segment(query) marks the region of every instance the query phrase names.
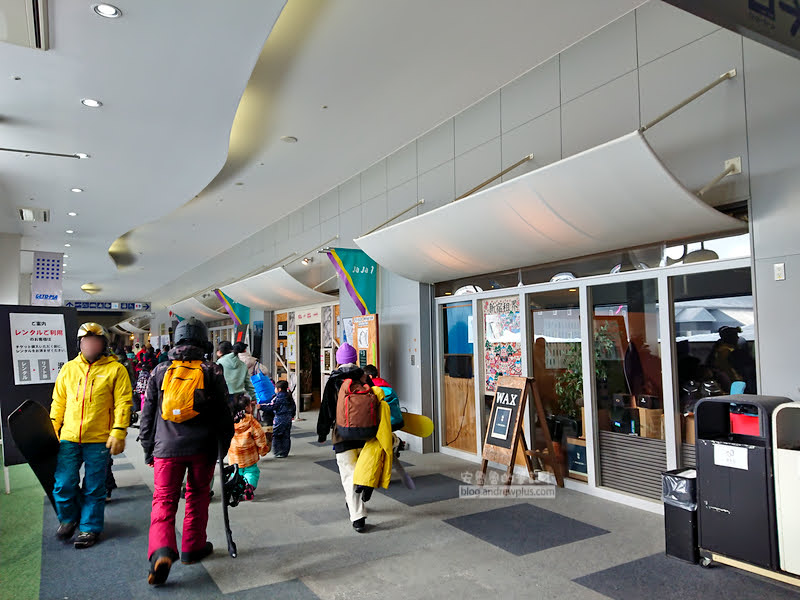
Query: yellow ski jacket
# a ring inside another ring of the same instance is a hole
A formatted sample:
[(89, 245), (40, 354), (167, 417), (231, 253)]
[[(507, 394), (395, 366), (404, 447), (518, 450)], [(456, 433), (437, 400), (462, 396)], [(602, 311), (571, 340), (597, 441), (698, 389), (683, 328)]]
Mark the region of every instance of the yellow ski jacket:
[(110, 435), (122, 440), (126, 437), (132, 403), (132, 389), (129, 375), (124, 366), (111, 357), (103, 356), (90, 365), (80, 353), (76, 358), (65, 364), (59, 372), (54, 387), (50, 415), (53, 426), (61, 440), (79, 443), (105, 443)]
[[(380, 420), (378, 432), (375, 437), (367, 441), (360, 453), (356, 465), (352, 484), (376, 488), (380, 487), (387, 488), (390, 482), (393, 454), (393, 437), (391, 427), (391, 409), (385, 401), (380, 401)], [(377, 395), (377, 388), (373, 388)], [(379, 398), (383, 397), (382, 393)]]

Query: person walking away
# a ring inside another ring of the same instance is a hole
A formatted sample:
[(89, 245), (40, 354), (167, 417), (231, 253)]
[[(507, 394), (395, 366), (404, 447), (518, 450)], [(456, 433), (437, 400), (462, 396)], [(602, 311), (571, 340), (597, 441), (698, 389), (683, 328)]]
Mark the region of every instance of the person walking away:
[(169, 345), (165, 345), (162, 349), (162, 351), (158, 358), (157, 364), (160, 364), (166, 362), (170, 360), (168, 354), (170, 350), (170, 346)]
[(276, 382), (276, 396), (266, 406), (274, 412), (274, 420), (272, 441), (274, 456), (277, 458), (286, 458), (291, 450), (291, 437), (292, 421), (296, 414), (296, 404), (291, 394), (288, 390), (288, 382), (284, 380)]
[(339, 392), (345, 380), (349, 379), (373, 385), (362, 369), (356, 366), (357, 352), (349, 343), (343, 343), (336, 352), (337, 369), (332, 372), (324, 389), (317, 424), (318, 442), (322, 443), (331, 435), (335, 454), (352, 526), (359, 533), (366, 531), (366, 507), (360, 494), (356, 494), (353, 482), (353, 476), (360, 451), (366, 442), (357, 440), (342, 440), (336, 430), (336, 412)]
[[(116, 455), (124, 451), (131, 410), (131, 388), (129, 374), (120, 363), (106, 355), (109, 339), (107, 332), (100, 324), (89, 322), (81, 325), (78, 331), (79, 356), (64, 365), (56, 379), (50, 413), (54, 429), (60, 440), (53, 493), (59, 524), (56, 536), (63, 541), (70, 540), (78, 527), (78, 533), (74, 542), (75, 549), (88, 548), (96, 543), (103, 529), (106, 491), (106, 477), (109, 455)], [(84, 466), (84, 487), (80, 490), (80, 467)]]
[(229, 394), (229, 401), (232, 407), (236, 397), (246, 393), (250, 399), (255, 398), (255, 390), (249, 377), (246, 365), (233, 352), (233, 347), (231, 343), (227, 341), (222, 341), (218, 347), (218, 351), (221, 355), (217, 362), (222, 367)]
[(154, 487), (149, 535), (148, 556), (150, 563), (148, 583), (152, 585), (164, 584), (178, 555), (175, 528), (175, 521), (183, 478), (187, 477), (185, 514), (183, 523), (181, 561), (186, 564), (198, 562), (213, 552), (213, 545), (208, 541), (206, 532), (211, 483), (219, 451), (227, 453), (234, 432), (233, 419), (227, 404), (227, 389), (221, 367), (203, 360), (208, 337), (207, 326), (193, 317), (179, 323), (175, 331), (176, 346), (170, 352), (171, 361), (157, 366), (149, 380), (141, 414), (140, 439), (146, 463), (154, 468)]
[(248, 501), (253, 500), (260, 477), (260, 471), (258, 463), (261, 456), (265, 456), (271, 449), (260, 423), (252, 415), (252, 403), (244, 397), (239, 397), (234, 408), (234, 425), (235, 433), (228, 452), (228, 461), (230, 465), (236, 464), (246, 483), (243, 499)]

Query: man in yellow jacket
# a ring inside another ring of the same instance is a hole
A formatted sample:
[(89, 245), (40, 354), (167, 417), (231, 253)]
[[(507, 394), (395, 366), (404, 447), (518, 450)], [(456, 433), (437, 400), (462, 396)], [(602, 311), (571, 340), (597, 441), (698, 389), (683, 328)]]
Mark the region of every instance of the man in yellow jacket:
[[(79, 531), (74, 543), (76, 549), (93, 546), (103, 529), (106, 492), (106, 468), (109, 456), (119, 454), (124, 450), (132, 403), (132, 389), (129, 375), (124, 366), (106, 354), (109, 340), (105, 329), (97, 323), (84, 323), (78, 330), (79, 355), (62, 367), (55, 382), (50, 417), (60, 442), (53, 494), (60, 524), (56, 536), (67, 542), (79, 526)], [(80, 466), (84, 464), (84, 490), (80, 489)]]

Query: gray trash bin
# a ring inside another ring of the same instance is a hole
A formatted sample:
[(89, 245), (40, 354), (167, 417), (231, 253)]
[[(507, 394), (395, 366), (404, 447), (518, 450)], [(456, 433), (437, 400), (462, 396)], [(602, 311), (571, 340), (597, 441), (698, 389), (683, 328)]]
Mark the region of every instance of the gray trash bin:
[(662, 499), (664, 503), (665, 543), (667, 555), (695, 564), (699, 561), (697, 517), (697, 497), (696, 488), (697, 474), (695, 469), (678, 469), (662, 473)]

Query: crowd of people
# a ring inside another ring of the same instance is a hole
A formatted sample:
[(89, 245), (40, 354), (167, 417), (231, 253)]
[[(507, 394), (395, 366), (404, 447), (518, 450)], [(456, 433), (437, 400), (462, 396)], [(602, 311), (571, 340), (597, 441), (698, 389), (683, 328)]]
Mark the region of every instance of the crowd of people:
[[(60, 443), (53, 495), (59, 524), (56, 534), (62, 541), (73, 541), (75, 549), (94, 546), (103, 530), (105, 505), (116, 486), (111, 468), (112, 457), (124, 451), (129, 426), (138, 422), (140, 442), (146, 464), (152, 468), (154, 486), (147, 555), (150, 565), (147, 582), (154, 585), (164, 584), (175, 561), (193, 565), (214, 551), (206, 534), (214, 471), (218, 457), (223, 456), (244, 481), (239, 501), (253, 501), (260, 479), (259, 460), (271, 451), (276, 459), (286, 458), (291, 451), (291, 431), (297, 408), (287, 380), (271, 381), (268, 394), (258, 392), (252, 382), (270, 373), (247, 349), (247, 344), (222, 341), (214, 350), (205, 324), (192, 318), (179, 323), (174, 333), (174, 347), (120, 346), (111, 349), (107, 331), (95, 322), (82, 325), (78, 334), (78, 356), (61, 369), (54, 387), (51, 419)], [(356, 366), (356, 349), (344, 342), (335, 354), (339, 365), (325, 385), (316, 431), (321, 443), (331, 435), (351, 524), (358, 533), (366, 531), (366, 506), (375, 487), (388, 486), (392, 462), (400, 441), (392, 432), (389, 405), (384, 401), (385, 391), (394, 394), (372, 365), (365, 369)], [(180, 554), (174, 528), (179, 501), (183, 496), (185, 505)], [(84, 467), (84, 483), (80, 485), (80, 467)]]

